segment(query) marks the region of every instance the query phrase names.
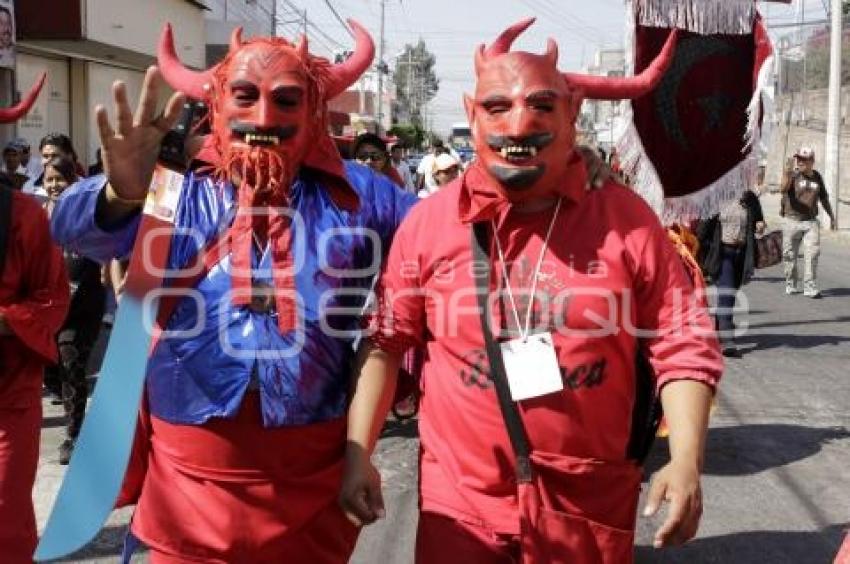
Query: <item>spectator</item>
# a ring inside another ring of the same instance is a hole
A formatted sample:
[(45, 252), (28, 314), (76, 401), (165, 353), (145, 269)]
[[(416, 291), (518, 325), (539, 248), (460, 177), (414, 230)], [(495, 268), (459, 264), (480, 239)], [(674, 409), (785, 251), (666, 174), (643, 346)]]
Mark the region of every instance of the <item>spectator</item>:
[(460, 169), (460, 165), (458, 161), (448, 153), (443, 153), (435, 158), (432, 174), (437, 184), (435, 188), (429, 191), (426, 187), (419, 191), (419, 197), (424, 198), (429, 196), (458, 177)]
[(19, 148), (14, 142), (10, 142), (5, 147), (3, 151), (3, 172), (5, 172), (11, 182), (12, 186), (15, 190), (21, 190), (27, 181), (27, 176), (21, 173), (21, 158)]
[[(71, 285), (71, 299), (69, 313), (58, 335), (59, 363), (46, 369), (45, 380), (55, 385), (59, 383), (66, 420), (66, 438), (59, 448), (59, 464), (68, 464), (83, 421), (88, 395), (88, 387), (86, 370), (90, 354), (98, 336), (104, 311), (106, 296), (101, 277), (101, 268), (99, 264), (66, 249), (63, 254)], [(43, 184), (48, 196), (45, 207), (50, 215), (55, 202), (68, 187), (78, 180), (75, 162), (64, 156), (57, 156), (50, 159), (45, 166)]]
[(717, 303), (715, 321), (719, 333), (723, 355), (729, 357), (741, 357), (740, 352), (734, 342), (734, 326), (733, 317), (737, 294), (740, 287), (750, 279), (754, 271), (755, 259), (755, 235), (764, 232), (765, 224), (759, 199), (754, 192), (747, 190), (739, 199), (730, 201), (723, 205), (719, 214), (699, 224), (697, 234), (700, 241), (698, 259), (704, 274), (712, 280), (717, 290)]
[(37, 534), (32, 492), (38, 465), (40, 433), (42, 422), (41, 376), (45, 364), (56, 360), (56, 344), (54, 336), (66, 314), (68, 306), (68, 284), (59, 250), (51, 240), (47, 218), (36, 202), (20, 193), (0, 186), (0, 256), (0, 562), (31, 562), (37, 539)]
[(433, 175), (434, 165), (435, 160), (440, 154), (449, 153), (459, 163), (461, 158), (453, 150), (446, 148), (440, 139), (435, 139), (432, 144), (431, 152), (421, 159), (417, 172), (418, 176), (416, 185), (418, 190), (426, 189), (429, 193), (433, 193), (439, 187)]
[(821, 298), (816, 279), (817, 263), (820, 251), (819, 239), (820, 235), (820, 225), (817, 218), (819, 201), (831, 221), (831, 229), (835, 230), (836, 226), (827, 191), (823, 179), (818, 171), (814, 169), (814, 150), (809, 147), (801, 147), (795, 154), (797, 170), (792, 173), (783, 188), (780, 215), (786, 219), (783, 228), (783, 256), (786, 284), (786, 294), (790, 295), (800, 292), (797, 282), (798, 278), (797, 259), (799, 249), (802, 242), (804, 267), (803, 278), (803, 295), (812, 298)]
[(20, 171), (30, 179), (38, 178), (43, 173), (43, 164), (39, 158), (32, 158), (30, 142), (26, 138), (18, 137), (13, 141), (19, 149), (21, 157), (21, 166), (26, 170)]
[(371, 133), (363, 133), (356, 138), (352, 152), (355, 159), (362, 164), (371, 168), (375, 171), (383, 174), (392, 180), (398, 187), (403, 188), (404, 184), (402, 179), (397, 171), (390, 162), (385, 141), (375, 134)]
[(403, 182), (403, 187), (406, 191), (411, 193), (415, 191), (413, 175), (410, 169), (410, 165), (404, 157), (404, 150), (405, 146), (401, 143), (395, 143), (390, 150), (390, 157), (392, 165), (396, 170)]
[[(54, 157), (61, 156), (68, 158), (73, 162), (77, 176), (81, 176), (85, 173), (79, 164), (76, 152), (69, 137), (60, 133), (51, 133), (40, 140), (39, 149), (41, 156), (41, 161), (43, 166)], [(35, 195), (45, 201), (48, 195), (43, 185), (43, 173), (36, 178), (30, 178), (23, 188), (23, 192)]]

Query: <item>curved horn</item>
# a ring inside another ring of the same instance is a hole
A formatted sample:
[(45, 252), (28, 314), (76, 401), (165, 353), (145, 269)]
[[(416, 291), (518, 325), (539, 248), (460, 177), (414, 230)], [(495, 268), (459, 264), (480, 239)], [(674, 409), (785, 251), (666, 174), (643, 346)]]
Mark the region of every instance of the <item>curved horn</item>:
[(326, 84), (325, 100), (329, 100), (342, 93), (362, 75), (370, 65), (373, 59), (375, 49), (373, 40), (366, 30), (358, 23), (352, 19), (347, 20), (353, 31), (355, 40), (355, 46), (353, 54), (348, 60), (331, 66), (329, 71), (330, 75)]
[(299, 58), (303, 61), (307, 60), (308, 52), (308, 39), (305, 34), (301, 34), (299, 38), (298, 42), (295, 46), (295, 50), (297, 51)]
[(516, 38), (535, 22), (537, 18), (531, 17), (520, 21), (503, 31), (489, 47), (485, 48), (482, 43), (477, 50), (475, 56), (475, 63), (476, 73), (479, 73), (485, 61), (492, 57), (503, 54), (508, 52)]
[(551, 38), (547, 38), (547, 47), (544, 56), (551, 62), (552, 66), (557, 68), (557, 62), (559, 54), (558, 46), (555, 40)]
[(564, 77), (569, 84), (582, 90), (586, 98), (602, 100), (635, 99), (651, 91), (658, 83), (673, 60), (679, 31), (674, 30), (669, 36), (661, 51), (647, 68), (638, 75), (632, 77), (618, 78), (613, 78), (572, 73), (564, 73)]
[(176, 90), (184, 93), (189, 97), (200, 100), (207, 98), (208, 93), (205, 87), (212, 84), (214, 68), (201, 72), (193, 71), (185, 67), (176, 55), (172, 29), (170, 24), (166, 23), (160, 39), (157, 56), (160, 69), (164, 78), (169, 85)]
[(17, 105), (7, 108), (0, 108), (0, 123), (11, 123), (18, 120), (28, 113), (38, 96), (46, 80), (46, 73), (42, 73), (39, 78), (27, 94), (21, 100)]
[(238, 26), (233, 29), (231, 34), (229, 50), (232, 53), (236, 51), (242, 47), (242, 40), (243, 26)]

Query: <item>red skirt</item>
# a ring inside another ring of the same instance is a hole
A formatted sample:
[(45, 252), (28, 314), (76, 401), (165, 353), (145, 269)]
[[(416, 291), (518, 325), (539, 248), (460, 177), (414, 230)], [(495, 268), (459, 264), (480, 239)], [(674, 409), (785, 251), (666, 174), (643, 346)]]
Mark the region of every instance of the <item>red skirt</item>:
[(155, 417), (150, 417), (150, 446), (146, 473), (132, 524), (132, 532), (161, 558), (195, 562), (225, 562), (229, 564), (274, 562), (331, 564), (347, 562), (354, 548), (358, 531), (345, 517), (337, 503), (343, 468), (346, 428), (344, 418), (318, 424), (278, 428), (263, 428), (257, 393), (248, 393), (235, 419), (213, 419), (203, 426), (173, 425)]

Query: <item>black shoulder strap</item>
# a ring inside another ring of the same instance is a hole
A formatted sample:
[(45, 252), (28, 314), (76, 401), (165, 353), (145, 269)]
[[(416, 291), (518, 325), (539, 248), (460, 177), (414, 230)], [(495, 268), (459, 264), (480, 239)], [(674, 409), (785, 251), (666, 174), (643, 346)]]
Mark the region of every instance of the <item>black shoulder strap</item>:
[[(511, 396), (504, 364), (500, 348), (494, 337), (489, 323), (488, 304), (490, 271), (489, 240), (489, 227), (487, 223), (473, 223), (472, 234), (472, 244), (475, 278), (480, 320), (490, 367), (490, 373), (494, 384), (502, 414), (516, 459), (516, 468), (517, 482), (528, 483), (532, 478), (529, 441), (518, 408)], [(486, 269), (480, 266), (486, 264)]]
[(2, 276), (5, 264), (5, 260), (10, 238), (11, 222), (12, 192), (6, 187), (0, 186), (0, 276)]

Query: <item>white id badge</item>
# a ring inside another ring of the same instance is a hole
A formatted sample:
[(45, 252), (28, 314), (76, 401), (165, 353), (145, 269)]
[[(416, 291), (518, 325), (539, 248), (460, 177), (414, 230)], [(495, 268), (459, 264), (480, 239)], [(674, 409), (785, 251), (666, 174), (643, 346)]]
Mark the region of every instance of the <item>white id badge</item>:
[(521, 338), (502, 343), (500, 346), (511, 394), (513, 400), (518, 401), (557, 392), (563, 390), (563, 382), (551, 334), (547, 332), (529, 336), (526, 340)]

